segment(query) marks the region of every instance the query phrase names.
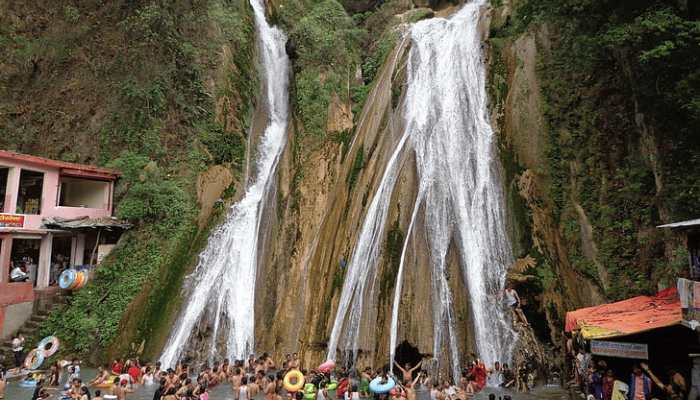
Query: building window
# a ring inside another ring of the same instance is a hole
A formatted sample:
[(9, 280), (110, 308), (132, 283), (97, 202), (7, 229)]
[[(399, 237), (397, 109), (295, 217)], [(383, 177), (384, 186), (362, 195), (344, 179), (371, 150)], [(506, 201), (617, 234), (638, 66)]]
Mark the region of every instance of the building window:
[(41, 201), (43, 189), (43, 182), (44, 174), (40, 172), (36, 172), (27, 170), (21, 170), (20, 176), (19, 189), (16, 214), (41, 214)]
[(59, 206), (92, 208), (97, 209), (107, 209), (106, 199), (108, 198), (109, 183), (102, 181), (77, 178), (67, 177), (61, 177), (60, 183)]
[(4, 212), (5, 208), (7, 192), (7, 186), (8, 180), (9, 168), (5, 167), (0, 167), (0, 212)]
[(38, 263), (40, 252), (41, 238), (31, 239), (15, 238), (12, 245), (11, 256), (10, 281), (15, 282), (31, 282), (35, 287), (38, 271)]

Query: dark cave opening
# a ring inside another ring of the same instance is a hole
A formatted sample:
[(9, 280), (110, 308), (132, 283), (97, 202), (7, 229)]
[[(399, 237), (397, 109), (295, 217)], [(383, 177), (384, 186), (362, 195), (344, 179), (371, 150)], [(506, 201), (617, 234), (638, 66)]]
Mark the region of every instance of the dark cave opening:
[(414, 346), (410, 343), (405, 340), (397, 346), (395, 353), (395, 362), (399, 364), (402, 368), (406, 369), (406, 364), (409, 364), (411, 368), (420, 363), (423, 358), (423, 354), (421, 354), (418, 348)]

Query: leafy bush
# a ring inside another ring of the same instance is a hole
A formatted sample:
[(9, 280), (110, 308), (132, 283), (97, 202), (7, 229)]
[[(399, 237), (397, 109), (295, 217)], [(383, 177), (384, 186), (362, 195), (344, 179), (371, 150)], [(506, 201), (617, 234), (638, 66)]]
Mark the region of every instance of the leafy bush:
[(313, 6), (309, 12), (295, 24), (294, 29), (288, 34), (296, 46), (299, 57), (299, 62), (303, 65), (349, 65), (357, 60), (357, 46), (362, 39), (363, 31), (355, 27), (352, 20), (338, 2), (334, 0), (323, 0)]

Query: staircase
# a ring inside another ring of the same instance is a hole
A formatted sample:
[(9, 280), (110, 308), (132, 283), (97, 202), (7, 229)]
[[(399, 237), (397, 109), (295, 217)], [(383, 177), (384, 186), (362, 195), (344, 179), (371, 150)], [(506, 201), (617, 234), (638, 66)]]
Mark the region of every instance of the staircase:
[[(39, 336), (39, 330), (41, 326), (51, 313), (64, 306), (69, 296), (68, 292), (60, 291), (47, 296), (40, 296), (35, 301), (34, 310), (31, 316), (19, 329), (25, 338), (24, 354), (26, 355), (41, 338)], [(14, 357), (11, 344), (14, 334), (0, 342), (0, 365), (10, 368), (14, 368)]]

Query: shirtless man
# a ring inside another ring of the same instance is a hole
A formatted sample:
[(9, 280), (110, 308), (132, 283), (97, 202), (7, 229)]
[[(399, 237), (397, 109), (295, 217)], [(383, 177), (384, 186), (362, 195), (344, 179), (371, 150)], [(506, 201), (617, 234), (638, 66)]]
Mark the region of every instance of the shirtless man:
[(265, 388), (265, 400), (276, 400), (277, 383), (274, 375), (270, 375), (268, 378), (268, 382)]
[(524, 326), (530, 326), (521, 308), (521, 300), (518, 294), (515, 290), (512, 285), (508, 285), (504, 292), (505, 302), (508, 308), (510, 308), (517, 321), (521, 322)]
[(255, 356), (254, 354), (250, 354), (248, 359), (246, 363), (246, 371), (250, 373), (251, 373), (255, 370), (256, 360)]
[(298, 353), (293, 353), (291, 361), (289, 361), (288, 366), (291, 369), (299, 369), (300, 363), (298, 356)]
[(271, 356), (267, 355), (268, 356), (264, 359), (265, 365), (265, 367), (266, 371), (273, 370), (275, 369), (275, 365), (274, 361)]
[(227, 359), (226, 358), (220, 368), (218, 375), (218, 381), (221, 382), (225, 382), (228, 380), (229, 366), (229, 360)]
[(405, 368), (402, 368), (395, 360), (394, 362), (395, 366), (401, 371), (403, 377), (403, 381), (404, 383), (408, 383), (412, 381), (413, 379), (413, 374), (416, 370), (420, 368), (422, 364), (422, 361), (412, 368), (411, 367), (409, 363), (405, 363)]
[(104, 366), (99, 366), (98, 368), (98, 372), (95, 378), (88, 383), (89, 386), (99, 384), (107, 383), (107, 381), (110, 375), (108, 368), (108, 365), (105, 364)]
[(416, 395), (415, 386), (420, 378), (421, 377), (421, 373), (420, 372), (412, 382), (407, 382), (405, 387), (406, 397), (407, 400), (417, 400)]
[(233, 391), (234, 395), (234, 399), (237, 400), (239, 399), (239, 393), (243, 376), (243, 374), (240, 368), (236, 367), (233, 372), (229, 380), (232, 386)]
[(256, 376), (252, 376), (248, 384), (248, 395), (249, 399), (254, 399), (256, 395), (260, 392), (260, 387), (258, 383), (258, 380)]
[(115, 396), (117, 400), (124, 400), (126, 399), (126, 395), (127, 393), (131, 393), (134, 391), (127, 387), (128, 382), (126, 380), (122, 380), (117, 383), (116, 381), (120, 378), (115, 378), (115, 383), (112, 390), (112, 394)]

